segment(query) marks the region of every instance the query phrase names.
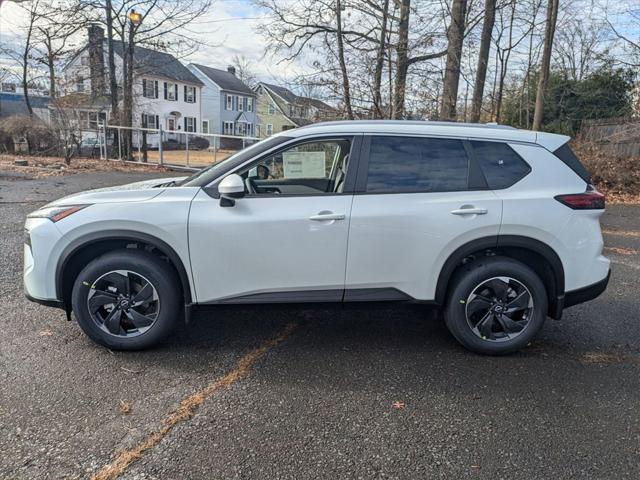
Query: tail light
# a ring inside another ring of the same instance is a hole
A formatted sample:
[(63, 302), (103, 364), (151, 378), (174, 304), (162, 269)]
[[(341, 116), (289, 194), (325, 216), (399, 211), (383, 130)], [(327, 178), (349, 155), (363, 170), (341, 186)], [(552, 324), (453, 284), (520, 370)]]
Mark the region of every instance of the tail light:
[(563, 204), (575, 210), (605, 209), (605, 195), (597, 191), (590, 185), (586, 192), (582, 193), (574, 194), (557, 195), (554, 198)]

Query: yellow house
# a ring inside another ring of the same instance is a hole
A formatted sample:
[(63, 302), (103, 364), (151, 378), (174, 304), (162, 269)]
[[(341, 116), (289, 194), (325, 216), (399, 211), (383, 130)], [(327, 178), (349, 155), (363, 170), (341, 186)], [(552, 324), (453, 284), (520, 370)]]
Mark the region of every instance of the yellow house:
[(286, 88), (261, 82), (254, 88), (257, 96), (256, 109), (257, 116), (256, 137), (265, 138), (273, 134), (319, 121), (339, 118), (338, 111), (322, 101), (308, 97), (298, 96)]

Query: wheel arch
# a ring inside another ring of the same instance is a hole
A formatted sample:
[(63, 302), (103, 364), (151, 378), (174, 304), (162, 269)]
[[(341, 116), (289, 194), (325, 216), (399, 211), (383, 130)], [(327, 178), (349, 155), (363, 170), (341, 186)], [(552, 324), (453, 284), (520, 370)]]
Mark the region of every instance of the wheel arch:
[(70, 307), (70, 296), (72, 288), (72, 281), (69, 277), (76, 276), (80, 272), (84, 260), (89, 260), (110, 251), (121, 248), (125, 248), (129, 245), (134, 244), (147, 246), (166, 258), (174, 269), (179, 279), (184, 299), (185, 305), (190, 305), (192, 301), (191, 287), (186, 268), (181, 258), (173, 248), (164, 241), (152, 235), (136, 231), (124, 230), (106, 230), (83, 235), (70, 243), (61, 254), (56, 267), (56, 297), (64, 303), (67, 311)]
[(450, 280), (458, 268), (468, 260), (479, 256), (502, 255), (518, 260), (531, 268), (539, 275), (547, 290), (549, 305), (548, 315), (554, 318), (560, 318), (563, 306), (565, 283), (564, 267), (557, 253), (548, 245), (538, 240), (526, 236), (510, 235), (502, 235), (479, 238), (469, 242), (459, 247), (447, 258), (439, 274), (436, 288), (435, 301), (442, 306), (445, 302)]

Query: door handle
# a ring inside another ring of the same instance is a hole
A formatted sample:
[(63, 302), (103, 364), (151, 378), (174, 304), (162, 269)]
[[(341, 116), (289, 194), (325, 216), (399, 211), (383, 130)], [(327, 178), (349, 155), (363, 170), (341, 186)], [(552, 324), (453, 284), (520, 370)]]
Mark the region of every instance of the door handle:
[(308, 220), (315, 221), (327, 221), (344, 220), (345, 218), (345, 214), (323, 213), (318, 213), (320, 214), (310, 216)]
[(452, 210), (450, 213), (454, 215), (470, 215), (474, 214), (479, 215), (484, 215), (488, 213), (488, 210), (484, 208), (466, 207), (464, 206), (459, 209)]

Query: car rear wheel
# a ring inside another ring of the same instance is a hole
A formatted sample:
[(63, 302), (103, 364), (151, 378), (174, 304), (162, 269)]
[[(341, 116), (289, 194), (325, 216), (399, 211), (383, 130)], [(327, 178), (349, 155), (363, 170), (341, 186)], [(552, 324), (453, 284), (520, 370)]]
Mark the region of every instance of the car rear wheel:
[(540, 330), (545, 321), (548, 303), (546, 291), (542, 282), (536, 273), (527, 266), (510, 258), (497, 256), (479, 259), (464, 266), (453, 278), (453, 285), (448, 297), (445, 314), (446, 325), (455, 338), (468, 349), (477, 353), (497, 355), (512, 353), (526, 346)]
[(161, 259), (147, 252), (131, 249), (108, 252), (89, 263), (79, 274), (74, 285), (72, 295), (72, 305), (77, 321), (85, 333), (96, 342), (109, 348), (119, 350), (134, 350), (147, 348), (154, 345), (169, 334), (175, 326), (179, 316), (181, 294), (173, 268)]

